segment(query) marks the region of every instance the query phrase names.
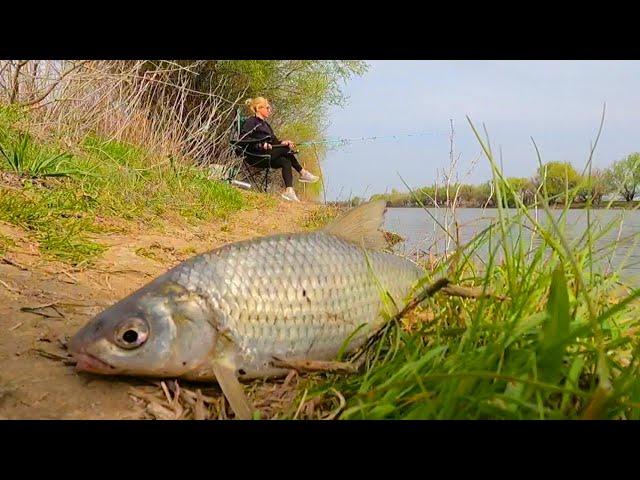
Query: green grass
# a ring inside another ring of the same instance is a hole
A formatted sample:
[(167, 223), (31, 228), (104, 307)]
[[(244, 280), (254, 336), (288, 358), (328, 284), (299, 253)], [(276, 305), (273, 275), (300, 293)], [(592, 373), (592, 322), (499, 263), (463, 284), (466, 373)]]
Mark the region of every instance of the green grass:
[(33, 233), (45, 255), (76, 265), (93, 261), (105, 248), (89, 238), (91, 234), (105, 231), (104, 223), (96, 219), (113, 219), (115, 224), (127, 223), (148, 226), (161, 226), (164, 218), (179, 216), (192, 224), (225, 217), (247, 206), (246, 197), (229, 185), (207, 179), (202, 170), (167, 159), (159, 159), (147, 154), (142, 147), (112, 140), (108, 141), (91, 134), (71, 152), (61, 149), (54, 140), (41, 141), (16, 128), (16, 122), (22, 118), (20, 112), (4, 107), (0, 111), (0, 157), (0, 169), (12, 172), (25, 180), (25, 187), (20, 191), (0, 187), (0, 219), (20, 226)]
[(86, 175), (87, 173), (74, 168), (69, 168), (70, 156), (68, 152), (58, 152), (46, 147), (39, 146), (35, 148), (28, 134), (20, 134), (16, 140), (5, 142), (10, 146), (4, 147), (0, 143), (0, 155), (9, 169), (18, 175), (24, 177), (32, 177), (30, 178), (81, 175)]
[[(565, 230), (565, 221), (572, 197), (561, 212), (550, 210), (545, 192), (540, 192), (537, 207), (539, 215), (520, 203), (515, 214), (500, 206), (496, 222), (422, 279), (425, 285), (444, 277), (459, 285), (480, 286), (483, 290), (508, 297), (502, 301), (492, 297), (469, 299), (448, 296), (441, 292), (422, 303), (419, 310), (400, 320), (394, 320), (390, 312), (381, 339), (365, 352), (366, 362), (361, 374), (347, 376), (311, 377), (303, 386), (305, 401), (316, 400), (321, 412), (340, 411), (338, 419), (640, 419), (640, 341), (636, 332), (640, 331), (639, 290), (624, 285), (619, 269), (605, 275), (598, 260), (616, 246), (610, 244), (606, 252), (595, 246), (597, 239), (616, 224), (598, 225), (590, 218), (585, 235), (570, 241)], [(504, 199), (509, 187), (495, 162), (487, 141), (477, 136), (491, 164), (498, 187), (497, 196)], [(345, 399), (344, 407), (339, 409), (339, 396)]]
[(39, 142), (34, 140), (28, 131), (18, 127), (19, 122), (25, 119), (26, 113), (15, 107), (0, 106), (0, 164), (3, 169), (10, 171), (22, 177), (31, 178), (56, 177), (63, 176), (86, 175), (91, 173), (78, 169), (74, 164), (71, 153), (54, 142)]
[(2, 234), (0, 234), (0, 256), (4, 255), (10, 248), (15, 246), (15, 243), (13, 239)]
[(306, 215), (304, 219), (302, 224), (302, 228), (306, 230), (316, 230), (321, 228), (325, 226), (338, 216), (340, 212), (337, 208), (332, 208), (327, 207), (315, 210)]
[(8, 140), (15, 137), (17, 134), (16, 124), (21, 120), (25, 118), (25, 114), (23, 110), (14, 106), (6, 105), (0, 105), (0, 142), (4, 143)]
[(90, 135), (84, 143), (90, 154), (83, 159), (84, 163), (91, 166), (96, 175), (84, 183), (83, 187), (88, 195), (100, 199), (98, 210), (99, 214), (115, 216), (133, 221), (148, 222), (159, 216), (172, 212), (177, 212), (185, 218), (194, 221), (204, 221), (216, 218), (223, 218), (245, 206), (244, 197), (235, 189), (225, 184), (207, 179), (202, 170), (185, 165), (177, 165), (169, 160), (156, 159), (147, 155), (138, 147), (121, 142), (111, 141), (101, 141)]
[(41, 251), (45, 256), (62, 260), (74, 265), (83, 264), (105, 250), (103, 246), (87, 238), (88, 233), (100, 231), (94, 225), (90, 209), (85, 198), (74, 195), (70, 189), (47, 189), (28, 183), (22, 191), (0, 190), (0, 219), (19, 226), (32, 233), (39, 243)]

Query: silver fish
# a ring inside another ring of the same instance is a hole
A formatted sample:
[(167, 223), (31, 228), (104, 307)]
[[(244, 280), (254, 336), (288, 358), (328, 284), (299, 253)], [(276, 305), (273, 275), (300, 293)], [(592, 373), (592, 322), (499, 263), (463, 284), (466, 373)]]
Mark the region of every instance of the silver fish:
[(69, 347), (80, 370), (103, 374), (184, 378), (190, 380), (217, 380), (238, 418), (250, 418), (251, 410), (238, 380), (287, 374), (288, 369), (272, 365), (274, 358), (289, 360), (333, 360), (349, 338), (347, 353), (357, 349), (382, 322), (383, 290), (390, 294), (399, 310), (403, 307), (417, 280), (425, 274), (424, 270), (409, 260), (380, 251), (386, 243), (380, 230), (387, 202), (377, 201), (355, 208), (323, 229), (310, 233), (280, 234), (233, 243), (193, 257), (172, 269), (96, 316), (73, 337)]

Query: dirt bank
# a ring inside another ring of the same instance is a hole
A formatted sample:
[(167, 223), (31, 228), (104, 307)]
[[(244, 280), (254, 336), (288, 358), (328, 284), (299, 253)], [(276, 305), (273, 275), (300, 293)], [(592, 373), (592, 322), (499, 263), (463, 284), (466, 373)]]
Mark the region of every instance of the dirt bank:
[[(172, 413), (162, 412), (150, 413), (148, 402), (136, 401), (131, 395), (132, 391), (147, 393), (160, 390), (148, 381), (135, 379), (107, 378), (75, 372), (64, 347), (66, 340), (100, 310), (132, 292), (162, 272), (191, 256), (233, 241), (271, 233), (299, 231), (309, 215), (323, 207), (311, 204), (294, 204), (280, 201), (275, 209), (253, 208), (234, 215), (232, 219), (195, 227), (176, 222), (166, 224), (162, 231), (147, 230), (143, 225), (126, 234), (97, 235), (95, 240), (110, 246), (92, 267), (72, 268), (60, 262), (47, 260), (40, 255), (37, 244), (30, 241), (23, 230), (0, 221), (0, 233), (16, 242), (0, 255), (0, 390), (0, 417), (7, 419), (101, 419), (170, 418)], [(217, 390), (212, 388), (206, 395), (215, 396)]]

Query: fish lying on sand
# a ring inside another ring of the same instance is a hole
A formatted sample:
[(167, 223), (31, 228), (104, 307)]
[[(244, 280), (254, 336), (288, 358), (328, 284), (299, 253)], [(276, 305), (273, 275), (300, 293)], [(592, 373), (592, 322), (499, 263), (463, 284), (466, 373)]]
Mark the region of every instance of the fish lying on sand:
[(383, 321), (381, 288), (390, 293), (398, 308), (402, 308), (416, 281), (424, 275), (424, 270), (409, 260), (380, 251), (386, 244), (381, 230), (386, 201), (374, 201), (353, 209), (324, 228), (310, 233), (280, 234), (232, 243), (188, 259), (96, 316), (73, 337), (69, 349), (77, 361), (76, 369), (102, 374), (182, 378), (190, 380), (217, 381), (238, 418), (251, 418), (251, 408), (238, 380), (285, 375), (289, 370), (273, 363), (275, 358), (290, 361), (326, 361), (334, 359), (354, 331), (346, 352), (351, 352), (361, 346)]

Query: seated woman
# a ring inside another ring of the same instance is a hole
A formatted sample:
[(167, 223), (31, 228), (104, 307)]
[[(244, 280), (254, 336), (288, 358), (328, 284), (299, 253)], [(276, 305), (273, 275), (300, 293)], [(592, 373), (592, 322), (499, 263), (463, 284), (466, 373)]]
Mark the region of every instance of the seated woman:
[[(266, 119), (270, 116), (271, 107), (268, 101), (262, 97), (246, 100), (246, 104), (254, 114), (245, 121), (241, 129), (240, 138), (245, 139), (261, 139), (266, 138), (265, 142), (254, 146), (251, 153), (270, 154), (270, 162), (271, 168), (281, 168), (285, 187), (282, 197), (290, 201), (299, 201), (293, 187), (293, 181), (292, 168), (296, 170), (300, 175), (299, 181), (309, 183), (317, 182), (319, 178), (301, 167), (292, 150), (296, 146), (289, 140), (279, 141)], [(269, 159), (258, 159), (246, 158), (248, 165), (259, 168), (267, 168), (269, 164)]]

